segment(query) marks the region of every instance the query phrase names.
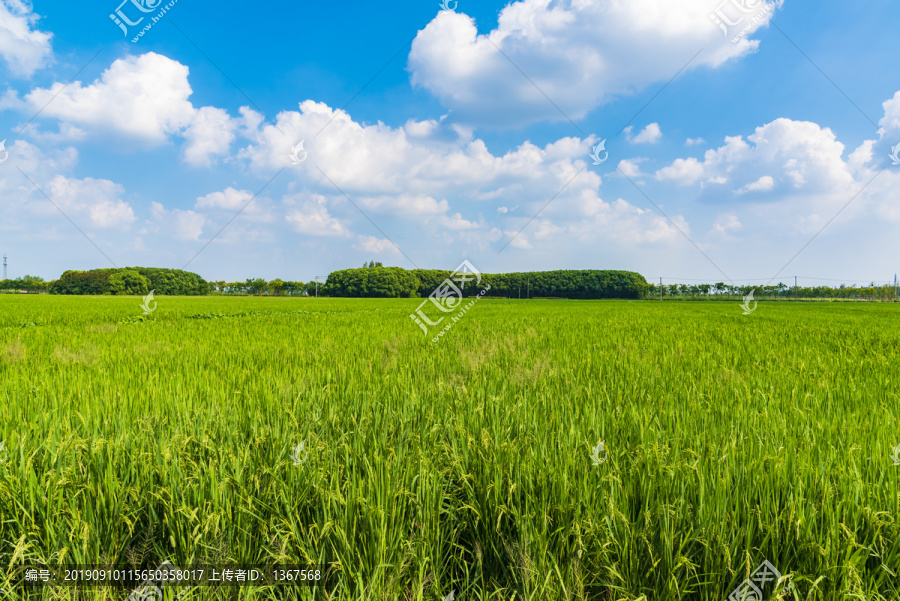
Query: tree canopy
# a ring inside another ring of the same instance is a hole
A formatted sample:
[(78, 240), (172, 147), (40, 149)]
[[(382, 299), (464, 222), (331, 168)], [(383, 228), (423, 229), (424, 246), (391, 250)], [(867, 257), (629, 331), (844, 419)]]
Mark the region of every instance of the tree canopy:
[(137, 267), (98, 269), (86, 271), (69, 270), (64, 273), (50, 287), (50, 294), (80, 295), (125, 294), (143, 295), (152, 290), (161, 295), (205, 295), (209, 289), (206, 281), (197, 274), (176, 269)]
[(416, 296), (421, 283), (413, 273), (398, 267), (368, 266), (363, 268), (339, 270), (331, 273), (328, 277), (324, 287), (320, 288), (320, 293), (328, 296), (339, 297), (372, 297), (391, 298), (412, 297)]
[(136, 271), (127, 269), (117, 271), (109, 276), (107, 282), (108, 294), (125, 295), (146, 295), (150, 289), (150, 280)]
[[(545, 297), (556, 297), (578, 299), (626, 298), (631, 299), (643, 298), (649, 286), (643, 276), (634, 272), (610, 270), (559, 270), (555, 271), (500, 274), (482, 274), (478, 287), (473, 280), (462, 291), (464, 296), (477, 295), (485, 286), (491, 285), (491, 295)], [(323, 293), (330, 296), (351, 297), (427, 297), (444, 281), (452, 275), (452, 271), (416, 269), (408, 271), (398, 267), (367, 266), (363, 268), (336, 271), (329, 275)]]
[(47, 290), (50, 283), (43, 280), (41, 277), (29, 275), (26, 275), (19, 278), (0, 280), (0, 290), (5, 290), (18, 291), (22, 290), (32, 292), (39, 292)]

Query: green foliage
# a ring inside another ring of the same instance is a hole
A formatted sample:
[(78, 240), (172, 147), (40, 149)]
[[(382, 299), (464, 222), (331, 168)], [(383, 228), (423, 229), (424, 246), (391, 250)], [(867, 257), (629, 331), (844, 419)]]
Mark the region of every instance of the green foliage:
[[(802, 601), (900, 600), (900, 467), (892, 465), (891, 451), (900, 441), (900, 335), (895, 304), (763, 304), (749, 317), (732, 303), (666, 303), (633, 301), (523, 302), (483, 298), (435, 345), (409, 318), (421, 299), (163, 298), (152, 317), (144, 320), (136, 298), (0, 295), (0, 438), (8, 455), (0, 465), (0, 563), (0, 587), (12, 591), (15, 565), (50, 563), (127, 565), (136, 552), (146, 550), (146, 563), (331, 564), (325, 587), (195, 589), (187, 600), (439, 601), (455, 589), (457, 601), (722, 601), (765, 558), (792, 577)], [(45, 587), (28, 591), (28, 599), (124, 599), (130, 591)], [(600, 440), (609, 454), (599, 466), (589, 456)], [(297, 466), (289, 454), (302, 441), (309, 455)]]
[(64, 272), (57, 281), (56, 280), (49, 290), (51, 294), (97, 295), (108, 293), (108, 278), (116, 270), (110, 269), (97, 269), (88, 271), (72, 270)]
[[(557, 271), (498, 274), (483, 274), (480, 284), (476, 285), (474, 281), (469, 282), (462, 291), (464, 296), (474, 296), (490, 284), (492, 296), (518, 297), (521, 290), (521, 297), (556, 297), (576, 299), (637, 299), (645, 297), (648, 287), (646, 280), (639, 274), (633, 272), (609, 270), (562, 270)], [(398, 267), (386, 268), (368, 266), (364, 268), (337, 271), (329, 275), (326, 288), (328, 296), (355, 297), (405, 297), (414, 295), (425, 298), (452, 275), (452, 271), (418, 269), (406, 271)], [(400, 274), (409, 274), (413, 278), (402, 278)], [(412, 291), (410, 287), (415, 281), (419, 282)]]
[(421, 284), (417, 277), (411, 272), (398, 267), (390, 267), (371, 266), (363, 268), (335, 271), (330, 274), (324, 287), (320, 287), (320, 294), (327, 296), (342, 297), (390, 298), (406, 298), (415, 296)]
[[(508, 296), (512, 298), (524, 297), (550, 297), (574, 299), (643, 299), (649, 286), (643, 276), (635, 272), (616, 270), (556, 270), (556, 271), (497, 274), (484, 274), (480, 287), (491, 284), (491, 294), (495, 296)], [(476, 294), (478, 289), (470, 291), (470, 294)]]
[(25, 275), (20, 278), (12, 279), (0, 280), (0, 290), (39, 292), (46, 291), (49, 287), (50, 283), (37, 276)]
[(136, 271), (127, 269), (117, 271), (110, 276), (107, 281), (107, 286), (108, 294), (119, 295), (146, 295), (150, 290), (150, 280)]
[[(900, 298), (898, 287), (891, 285), (877, 285), (873, 282), (868, 286), (861, 287), (841, 285), (837, 287), (828, 286), (790, 287), (783, 283), (775, 285), (737, 285), (719, 282), (712, 284), (662, 284), (663, 299), (694, 300), (739, 300), (753, 291), (755, 300), (769, 299), (774, 300), (791, 300), (795, 299), (891, 301), (897, 302)], [(660, 297), (660, 287), (656, 284), (650, 284), (648, 288), (648, 297), (657, 299)]]
[(172, 295), (187, 296), (204, 295), (208, 293), (207, 283), (197, 274), (181, 270), (162, 268), (129, 267), (114, 269), (99, 269), (87, 271), (66, 271), (50, 287), (50, 294), (77, 295), (123, 294), (145, 294), (152, 289), (159, 295)]
[(282, 279), (276, 279), (268, 282), (267, 287), (269, 294), (274, 295), (282, 295), (285, 293), (287, 285)]
[(208, 286), (205, 280), (197, 274), (177, 269), (161, 268), (133, 267), (127, 269), (136, 271), (149, 280), (149, 288), (155, 290), (156, 295), (189, 296), (205, 295), (208, 291)]

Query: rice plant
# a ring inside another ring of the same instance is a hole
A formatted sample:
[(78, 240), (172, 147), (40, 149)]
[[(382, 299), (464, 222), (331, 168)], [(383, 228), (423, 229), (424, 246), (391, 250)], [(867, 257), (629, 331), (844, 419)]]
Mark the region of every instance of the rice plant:
[[(408, 317), (421, 300), (157, 297), (158, 309), (145, 317), (138, 297), (1, 296), (0, 301), (0, 566), (0, 588), (15, 589), (14, 568), (27, 564), (321, 564), (328, 576), (319, 586), (196, 588), (180, 599), (505, 600), (723, 600), (766, 559), (792, 584), (787, 599), (900, 599), (900, 468), (890, 458), (900, 439), (900, 337), (895, 306), (759, 303), (759, 310), (745, 317), (737, 303), (483, 300), (435, 344)], [(129, 589), (29, 588), (28, 599), (126, 599)]]

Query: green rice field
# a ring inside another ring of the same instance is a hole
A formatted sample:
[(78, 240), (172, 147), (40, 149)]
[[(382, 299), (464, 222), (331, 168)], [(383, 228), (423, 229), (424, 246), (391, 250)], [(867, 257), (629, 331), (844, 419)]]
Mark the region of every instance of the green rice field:
[[(221, 297), (157, 297), (158, 308), (144, 318), (138, 297), (73, 297), (0, 295), (0, 582), (10, 599), (24, 598), (15, 571), (26, 564), (190, 565), (195, 564), (316, 564), (325, 568), (316, 586), (165, 589), (166, 599), (184, 599), (485, 600), (722, 601), (766, 559), (783, 575), (764, 590), (766, 600), (782, 589), (787, 600), (900, 600), (900, 468), (891, 457), (900, 440), (900, 306), (895, 304), (761, 303), (753, 314), (743, 315), (738, 302), (480, 300), (435, 344), (409, 317), (422, 300)], [(29, 588), (25, 594), (32, 599), (126, 599), (129, 588)]]

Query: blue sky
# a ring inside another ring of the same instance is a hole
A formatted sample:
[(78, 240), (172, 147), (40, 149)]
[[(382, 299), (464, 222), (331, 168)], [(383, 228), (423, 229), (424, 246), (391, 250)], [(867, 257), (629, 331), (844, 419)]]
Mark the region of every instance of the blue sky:
[[(703, 1), (590, 0), (453, 3), (444, 11), (437, 1), (247, 6), (236, 2), (133, 0), (91, 4), (0, 0), (0, 136), (6, 152), (0, 151), (0, 251), (9, 255), (9, 277), (34, 274), (51, 280), (67, 269), (138, 265), (185, 268), (211, 279), (280, 278), (304, 281), (371, 260), (404, 267), (453, 269), (465, 258), (483, 272), (600, 268), (637, 270), (652, 281), (789, 282), (798, 274), (804, 283), (888, 281), (898, 269), (899, 168), (889, 157), (900, 142), (900, 89), (895, 50), (900, 14), (895, 2), (876, 0), (863, 9), (834, 1), (809, 4), (752, 0)], [(599, 166), (588, 156), (602, 139), (608, 154)], [(130, 19), (127, 37), (109, 15)], [(154, 16), (159, 20), (132, 42)]]

